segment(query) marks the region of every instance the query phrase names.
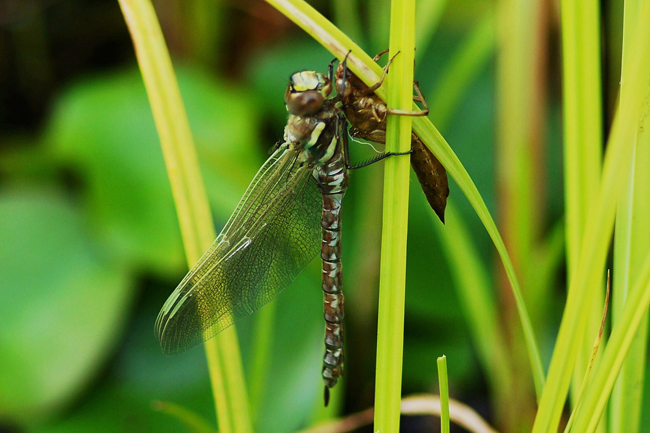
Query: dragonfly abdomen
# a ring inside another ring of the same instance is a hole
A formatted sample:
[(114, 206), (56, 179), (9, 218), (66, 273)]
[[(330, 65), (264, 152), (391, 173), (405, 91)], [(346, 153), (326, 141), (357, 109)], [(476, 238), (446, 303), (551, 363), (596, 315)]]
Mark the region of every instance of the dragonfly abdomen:
[(340, 231), (323, 228), (323, 240), (321, 256), (322, 260), (322, 284), (324, 304), (324, 318), (326, 323), (325, 336), (325, 351), (322, 374), (326, 387), (331, 388), (335, 386), (339, 377), (343, 375), (344, 360), (343, 345), (344, 296), (342, 292), (342, 264), (340, 258)]
[(322, 191), (323, 208), (321, 220), (322, 232), (321, 257), (322, 261), (322, 287), (324, 299), (324, 316), (326, 324), (325, 337), (325, 351), (322, 374), (326, 387), (325, 399), (327, 405), (328, 395), (328, 389), (334, 387), (343, 373), (344, 363), (343, 340), (344, 296), (342, 292), (341, 233), (341, 205), (348, 183), (348, 174), (342, 149), (338, 148), (333, 157), (324, 165), (317, 167), (314, 175)]

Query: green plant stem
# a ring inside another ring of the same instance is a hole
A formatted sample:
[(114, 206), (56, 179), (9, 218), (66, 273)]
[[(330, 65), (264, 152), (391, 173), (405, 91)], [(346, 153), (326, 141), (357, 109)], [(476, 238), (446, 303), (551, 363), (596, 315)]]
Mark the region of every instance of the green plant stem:
[(441, 433), (449, 433), (450, 429), (449, 400), (449, 390), (446, 357), (443, 355), (437, 359), (438, 373), (440, 393), (440, 406)]
[[(648, 106), (646, 105), (640, 119), (635, 143), (634, 166), (629, 175), (628, 186), (619, 202), (615, 229), (614, 260), (614, 292), (612, 308), (612, 326), (617, 326), (620, 321), (631, 290), (631, 283), (637, 279), (650, 239), (650, 228), (647, 223), (650, 218), (650, 172), (647, 168), (650, 164), (650, 134), (648, 130)], [(610, 433), (638, 433), (643, 402), (646, 362), (648, 326), (648, 314), (646, 313), (628, 353), (612, 393), (610, 407)], [(622, 83), (628, 82), (633, 64), (633, 59), (630, 54), (634, 36), (640, 26), (646, 25), (638, 19), (642, 2), (638, 0), (626, 0), (624, 4), (623, 44), (622, 53)], [(650, 96), (650, 83), (645, 83), (646, 101)]]
[[(399, 430), (402, 370), (407, 237), (408, 218), (410, 159), (407, 155), (387, 159), (385, 166), (384, 200), (381, 254), (378, 324), (374, 431), (382, 433), (395, 432)], [(392, 0), (389, 52), (400, 54), (393, 63), (387, 81), (388, 107), (409, 110), (412, 105), (412, 92), (415, 36), (414, 28), (415, 14), (415, 0)], [(411, 116), (389, 116), (387, 122), (387, 151), (406, 152), (411, 148)]]
[[(149, 0), (119, 0), (127, 24), (132, 37), (138, 61), (152, 109), (165, 160), (175, 202), (188, 263), (191, 268), (215, 238), (211, 215), (186, 114), (172, 65), (154, 9)], [(205, 344), (212, 387), (218, 415), (219, 429), (222, 433), (252, 431), (249, 415), (240, 354), (235, 329), (231, 328)]]
[(597, 192), (600, 179), (602, 152), (602, 114), (600, 50), (600, 32), (599, 5), (597, 1), (580, 2), (573, 0), (561, 1), (563, 66), (563, 100), (564, 157), (567, 269), (569, 280), (576, 271), (581, 240), (590, 202)]
[[(561, 3), (562, 12), (563, 84), (564, 167), (566, 220), (567, 273), (569, 281), (577, 271), (579, 249), (582, 238), (590, 202), (597, 192), (600, 176), (602, 153), (602, 113), (600, 47), (600, 28), (599, 3), (595, 1), (581, 2), (570, 0)], [(573, 403), (575, 404), (578, 390), (582, 388), (584, 372), (590, 357), (592, 342), (588, 332), (578, 344), (582, 346), (579, 352), (572, 380)], [(593, 291), (599, 295), (592, 298), (588, 329), (594, 329), (598, 327), (603, 296), (602, 284)]]
[(250, 399), (252, 412), (254, 419), (258, 419), (262, 405), (263, 393), (267, 386), (271, 359), (272, 347), (274, 340), (273, 332), (277, 309), (277, 302), (272, 301), (257, 313), (257, 319), (253, 341), (253, 353), (255, 354), (249, 374), (250, 382)]

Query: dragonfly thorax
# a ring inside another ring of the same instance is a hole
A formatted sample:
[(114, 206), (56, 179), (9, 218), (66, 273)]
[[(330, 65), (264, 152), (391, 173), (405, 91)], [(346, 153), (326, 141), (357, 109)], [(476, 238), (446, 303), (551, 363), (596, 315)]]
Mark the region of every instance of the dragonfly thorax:
[[(327, 163), (335, 153), (339, 144), (337, 111), (323, 109), (318, 116), (302, 116), (290, 115), (285, 129), (284, 140), (291, 148), (298, 150), (303, 150), (302, 160), (310, 162), (314, 166), (321, 165)], [(326, 105), (330, 105), (328, 100)]]

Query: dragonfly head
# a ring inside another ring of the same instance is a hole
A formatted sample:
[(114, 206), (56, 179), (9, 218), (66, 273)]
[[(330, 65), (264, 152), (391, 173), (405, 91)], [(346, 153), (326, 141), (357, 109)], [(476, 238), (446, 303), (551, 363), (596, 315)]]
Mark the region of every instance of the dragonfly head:
[(298, 116), (310, 116), (319, 112), (322, 108), (325, 100), (332, 92), (332, 84), (325, 74), (314, 72), (316, 71), (301, 71), (293, 74), (290, 78), (290, 82), (285, 94), (285, 103), (288, 111), (292, 114)]

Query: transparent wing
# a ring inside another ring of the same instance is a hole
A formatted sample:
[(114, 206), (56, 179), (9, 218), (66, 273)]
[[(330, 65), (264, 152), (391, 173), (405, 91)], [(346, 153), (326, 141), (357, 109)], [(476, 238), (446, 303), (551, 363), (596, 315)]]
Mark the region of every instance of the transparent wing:
[(222, 232), (204, 255), (185, 277), (165, 303), (156, 321), (155, 330), (164, 352), (170, 354), (182, 352), (212, 337), (238, 320), (250, 314), (271, 300), (285, 288), (319, 252), (321, 232), (320, 220), (322, 204), (320, 191), (311, 177), (312, 169), (306, 164), (297, 163), (297, 152), (280, 148), (270, 157), (257, 173)]

